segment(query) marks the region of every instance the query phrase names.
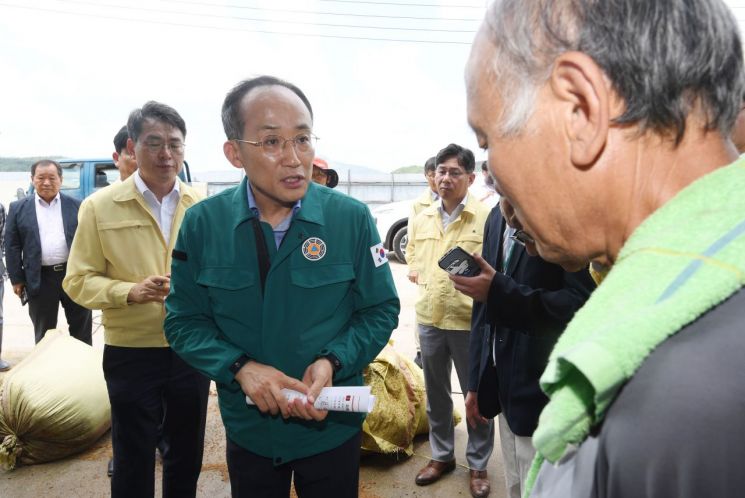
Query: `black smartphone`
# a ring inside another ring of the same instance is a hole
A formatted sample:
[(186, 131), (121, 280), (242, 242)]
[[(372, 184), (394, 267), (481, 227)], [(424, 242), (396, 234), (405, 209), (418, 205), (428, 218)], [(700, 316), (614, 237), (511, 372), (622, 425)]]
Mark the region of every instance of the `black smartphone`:
[(447, 272), (453, 275), (465, 276), (470, 277), (480, 274), (480, 267), (474, 258), (464, 250), (458, 246), (456, 246), (445, 253), (438, 262), (438, 265)]
[(21, 293), (20, 298), (22, 306), (27, 304), (28, 302), (28, 296), (26, 288), (24, 287)]

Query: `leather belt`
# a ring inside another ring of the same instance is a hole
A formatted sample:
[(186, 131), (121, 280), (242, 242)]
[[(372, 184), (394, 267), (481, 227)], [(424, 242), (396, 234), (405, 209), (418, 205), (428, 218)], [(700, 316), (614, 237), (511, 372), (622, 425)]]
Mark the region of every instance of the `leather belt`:
[(61, 272), (66, 270), (66, 263), (67, 262), (48, 266), (41, 266), (42, 270), (57, 272)]

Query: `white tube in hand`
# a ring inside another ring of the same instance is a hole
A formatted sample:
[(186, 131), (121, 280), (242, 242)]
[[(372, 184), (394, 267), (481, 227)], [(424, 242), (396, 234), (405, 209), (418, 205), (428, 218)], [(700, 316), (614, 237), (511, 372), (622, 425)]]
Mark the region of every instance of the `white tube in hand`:
[[(322, 410), (350, 412), (365, 413), (371, 413), (375, 404), (375, 396), (371, 394), (371, 390), (370, 386), (337, 386), (333, 387), (326, 387), (321, 390), (313, 406), (317, 409)], [(306, 402), (306, 395), (294, 390), (284, 388), (282, 391), (288, 401), (295, 399), (300, 399)], [(245, 402), (249, 405), (256, 405), (248, 395)]]

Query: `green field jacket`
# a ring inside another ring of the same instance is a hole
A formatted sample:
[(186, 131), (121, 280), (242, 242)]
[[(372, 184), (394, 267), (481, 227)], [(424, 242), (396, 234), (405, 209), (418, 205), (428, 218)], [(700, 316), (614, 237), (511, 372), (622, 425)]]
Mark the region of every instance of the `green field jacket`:
[(332, 412), (321, 422), (261, 414), (255, 406), (249, 406), (229, 367), (242, 353), (298, 379), (319, 354), (333, 353), (343, 366), (334, 376), (333, 385), (363, 385), (362, 371), (384, 346), (397, 325), (400, 306), (389, 265), (380, 253), (379, 236), (367, 206), (339, 192), (311, 184), (278, 250), (275, 246), (271, 225), (261, 222), (271, 264), (262, 296), (255, 238), (251, 218), (255, 216), (248, 206), (246, 179), (241, 184), (201, 202), (186, 212), (174, 250), (170, 294), (166, 302), (165, 332), (170, 345), (182, 358), (217, 382), (220, 410), (229, 439), (255, 454), (271, 458), (276, 465), (335, 448), (361, 430), (362, 415)]

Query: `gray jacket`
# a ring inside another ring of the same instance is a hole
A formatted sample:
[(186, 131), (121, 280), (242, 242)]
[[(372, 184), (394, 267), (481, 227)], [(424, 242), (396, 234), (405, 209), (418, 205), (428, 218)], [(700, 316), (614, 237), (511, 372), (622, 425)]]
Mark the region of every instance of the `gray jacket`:
[(531, 494), (532, 498), (564, 497), (579, 498), (627, 498), (632, 497), (687, 498), (744, 496), (745, 474), (742, 469), (745, 458), (745, 377), (742, 372), (745, 355), (745, 290), (741, 290), (665, 341), (652, 352), (611, 405), (600, 427), (574, 452), (557, 465), (544, 463)]

